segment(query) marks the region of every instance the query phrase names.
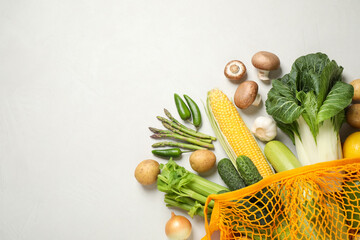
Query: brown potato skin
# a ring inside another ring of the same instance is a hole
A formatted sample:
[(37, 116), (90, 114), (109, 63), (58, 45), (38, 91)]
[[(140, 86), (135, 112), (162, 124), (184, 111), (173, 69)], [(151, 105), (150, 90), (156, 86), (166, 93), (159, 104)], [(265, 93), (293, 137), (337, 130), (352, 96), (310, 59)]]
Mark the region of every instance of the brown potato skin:
[(199, 173), (207, 172), (208, 171), (213, 168), (216, 162), (216, 157), (214, 153), (212, 151), (204, 149), (205, 150), (197, 150), (192, 153), (189, 158), (190, 164), (193, 170)]
[(158, 174), (160, 174), (160, 171), (159, 164), (157, 161), (150, 159), (149, 159), (141, 161), (136, 168), (134, 173), (135, 177), (140, 184), (145, 185), (150, 185), (155, 183), (157, 179)]
[(353, 100), (355, 101), (359, 101), (360, 99), (360, 79), (355, 79), (357, 80), (353, 80), (353, 81), (349, 83), (354, 87), (354, 93)]
[(353, 104), (349, 106), (346, 113), (346, 119), (348, 124), (353, 127), (356, 128), (360, 129), (360, 104)]

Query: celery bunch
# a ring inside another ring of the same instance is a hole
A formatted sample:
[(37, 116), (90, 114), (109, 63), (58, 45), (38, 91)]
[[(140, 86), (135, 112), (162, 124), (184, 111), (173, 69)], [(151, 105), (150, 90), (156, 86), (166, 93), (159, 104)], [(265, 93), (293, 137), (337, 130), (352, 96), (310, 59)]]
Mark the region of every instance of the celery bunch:
[[(175, 163), (171, 158), (166, 165), (160, 163), (161, 174), (158, 175), (157, 186), (158, 190), (166, 193), (165, 196), (165, 202), (168, 207), (177, 207), (187, 211), (192, 218), (195, 215), (204, 216), (204, 205), (209, 195), (229, 191), (227, 188), (203, 178), (189, 171)], [(213, 206), (213, 202), (210, 202), (209, 207), (210, 211)]]

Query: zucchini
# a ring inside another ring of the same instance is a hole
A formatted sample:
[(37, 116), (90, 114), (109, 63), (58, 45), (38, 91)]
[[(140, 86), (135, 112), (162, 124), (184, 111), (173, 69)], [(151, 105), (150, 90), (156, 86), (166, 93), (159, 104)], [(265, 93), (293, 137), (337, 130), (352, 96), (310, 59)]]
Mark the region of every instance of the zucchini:
[(267, 159), (273, 167), (277, 172), (280, 172), (300, 167), (302, 166), (298, 159), (295, 156), (292, 152), (286, 145), (279, 141), (274, 140), (267, 143), (264, 148), (264, 153)]
[(251, 159), (246, 156), (242, 155), (241, 155), (237, 157), (236, 162), (237, 168), (247, 187), (248, 186), (258, 182), (263, 179), (258, 170), (254, 164)]
[(224, 158), (219, 161), (217, 166), (218, 172), (221, 178), (231, 191), (237, 190), (245, 187), (246, 186), (243, 180), (237, 170), (233, 164), (230, 159)]

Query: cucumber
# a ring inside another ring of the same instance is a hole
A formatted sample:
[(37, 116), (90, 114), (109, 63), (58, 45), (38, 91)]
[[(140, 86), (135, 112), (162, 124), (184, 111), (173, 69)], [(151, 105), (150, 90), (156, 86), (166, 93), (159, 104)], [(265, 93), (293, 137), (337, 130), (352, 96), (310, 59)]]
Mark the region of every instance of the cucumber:
[[(250, 220), (252, 224), (259, 226), (273, 224), (271, 223), (275, 220), (274, 216), (269, 213), (269, 209), (271, 212), (273, 208), (277, 208), (278, 206), (279, 199), (269, 187), (265, 187), (252, 195), (244, 198), (245, 201), (243, 205), (244, 209), (243, 212), (249, 222)], [(236, 160), (236, 164), (239, 172), (244, 181), (247, 186), (254, 184), (262, 180), (263, 178), (254, 164), (250, 158), (243, 155), (239, 155)]]
[[(242, 199), (236, 200), (240, 203), (236, 207), (241, 213), (242, 217), (252, 224), (251, 225), (260, 227), (265, 226), (269, 226), (276, 219), (267, 211), (274, 208), (278, 199), (273, 194), (267, 187), (266, 187), (250, 196), (243, 197)], [(231, 191), (253, 184), (263, 179), (256, 167), (248, 157), (244, 156), (239, 156), (236, 161), (237, 169), (229, 159), (223, 159), (218, 162), (218, 172), (225, 183)], [(250, 235), (247, 237), (254, 237), (256, 240), (255, 236)], [(240, 230), (243, 226), (239, 226)], [(238, 225), (241, 225), (240, 221)], [(245, 233), (249, 235), (249, 232)]]
[(356, 180), (352, 181), (346, 181), (343, 187), (344, 191), (344, 205), (347, 218), (348, 222), (353, 229), (358, 229), (360, 225), (360, 192), (360, 182)]
[(263, 178), (254, 164), (251, 159), (246, 156), (242, 155), (241, 155), (237, 157), (236, 161), (236, 165), (241, 177), (242, 177), (244, 181), (246, 186), (248, 186), (258, 182), (263, 179)]
[(224, 158), (219, 161), (217, 166), (218, 172), (221, 178), (231, 191), (237, 190), (245, 187), (246, 186), (243, 180), (233, 164), (230, 159)]
[(264, 148), (264, 153), (267, 159), (276, 171), (279, 172), (289, 170), (300, 167), (302, 166), (300, 162), (286, 145), (279, 141), (274, 140), (267, 143)]

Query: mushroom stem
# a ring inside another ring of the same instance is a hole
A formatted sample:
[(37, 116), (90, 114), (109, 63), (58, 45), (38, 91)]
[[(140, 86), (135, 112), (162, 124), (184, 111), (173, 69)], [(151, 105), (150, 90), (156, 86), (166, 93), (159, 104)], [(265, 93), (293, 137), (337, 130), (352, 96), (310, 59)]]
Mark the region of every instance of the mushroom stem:
[(238, 73), (240, 69), (239, 66), (238, 66), (234, 64), (235, 65), (231, 65), (230, 67), (230, 71), (234, 74)]
[(244, 64), (241, 61), (237, 60), (233, 60), (229, 62), (228, 62), (226, 66), (225, 65), (224, 73), (227, 78), (231, 80), (239, 80), (244, 76), (246, 72), (246, 68)]
[(260, 94), (257, 94), (257, 95), (253, 103), (252, 104), (252, 105), (257, 106), (259, 106), (262, 99)]
[(266, 70), (258, 69), (258, 76), (260, 80), (264, 81), (268, 81), (270, 80), (269, 77), (269, 72), (271, 71)]

